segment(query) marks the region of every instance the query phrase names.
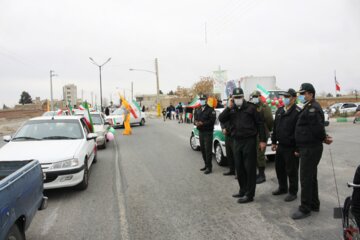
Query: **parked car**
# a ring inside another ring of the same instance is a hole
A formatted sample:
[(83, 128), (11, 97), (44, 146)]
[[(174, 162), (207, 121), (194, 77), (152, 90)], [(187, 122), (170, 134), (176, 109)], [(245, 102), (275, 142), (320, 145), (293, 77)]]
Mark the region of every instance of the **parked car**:
[(23, 159), (37, 159), (40, 163), (45, 174), (44, 189), (50, 189), (76, 186), (79, 190), (85, 190), (88, 186), (89, 169), (96, 160), (96, 145), (95, 140), (97, 136), (95, 133), (90, 133), (84, 118), (79, 116), (56, 116), (54, 117), (39, 117), (28, 120), (15, 134), (13, 137), (9, 136), (4, 136), (4, 141), (9, 142), (0, 149), (0, 162), (5, 161)]
[(355, 112), (357, 107), (357, 104), (355, 103), (338, 103), (334, 104), (329, 107), (331, 114), (334, 114), (337, 110), (338, 109), (340, 114), (344, 113), (348, 113)]
[[(212, 150), (215, 155), (215, 158), (218, 165), (223, 166), (227, 164), (226, 154), (225, 143), (225, 137), (222, 131), (218, 117), (220, 114), (224, 109), (222, 108), (220, 109), (215, 109), (216, 113), (216, 120), (214, 125), (213, 140), (213, 150)], [(198, 151), (200, 150), (199, 132), (196, 127), (197, 126), (194, 126), (191, 133), (190, 140), (190, 146), (193, 150)], [(269, 137), (267, 144), (265, 155), (269, 161), (273, 161), (275, 158), (275, 152), (271, 150), (271, 141)]]
[[(122, 108), (117, 108), (116, 110), (112, 112), (109, 116), (106, 117), (106, 121), (107, 121), (115, 128), (124, 126), (124, 109)], [(134, 108), (134, 110), (137, 116), (137, 118), (135, 118), (131, 113), (130, 116), (130, 124), (132, 125), (139, 124), (140, 126), (144, 126), (146, 122), (146, 113), (139, 110), (140, 109)]]
[(50, 111), (44, 112), (42, 116), (65, 116), (70, 115), (68, 111), (66, 110), (60, 110), (56, 111)]
[(43, 174), (40, 163), (36, 160), (27, 160), (25, 161), (4, 161), (0, 162), (0, 239), (11, 239), (20, 240), (25, 239), (25, 232), (28, 228), (38, 210), (44, 210), (47, 206), (47, 198), (43, 194)]
[(105, 114), (98, 112), (91, 112), (90, 114), (91, 116), (94, 128), (94, 131), (97, 135), (96, 141), (98, 148), (106, 149), (107, 138), (106, 135), (108, 133), (108, 129), (110, 124), (104, 119), (106, 118)]

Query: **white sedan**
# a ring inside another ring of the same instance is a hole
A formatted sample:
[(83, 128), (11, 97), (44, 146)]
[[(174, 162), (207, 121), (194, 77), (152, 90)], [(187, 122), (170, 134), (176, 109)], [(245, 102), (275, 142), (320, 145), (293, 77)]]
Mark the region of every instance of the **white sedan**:
[(85, 121), (84, 117), (74, 116), (56, 116), (52, 117), (39, 117), (28, 120), (15, 134), (13, 137), (9, 136), (4, 136), (4, 141), (9, 142), (0, 149), (0, 161), (18, 161), (34, 159), (38, 160), (41, 164), (45, 176), (44, 185), (44, 189), (50, 189), (76, 186), (79, 190), (85, 190), (88, 186), (89, 169), (96, 160), (96, 145), (95, 140), (97, 136), (95, 133), (90, 133)]
[(94, 128), (94, 131), (97, 135), (97, 137), (96, 141), (98, 148), (106, 149), (106, 142), (108, 141), (106, 135), (108, 132), (109, 123), (105, 120), (105, 116), (106, 117), (103, 113), (97, 112), (92, 112), (90, 113)]
[[(111, 115), (106, 117), (106, 119), (114, 128), (119, 127), (123, 127), (124, 125), (124, 109), (122, 108), (117, 108)], [(133, 108), (137, 116), (137, 118), (134, 117), (133, 114), (130, 114), (130, 123), (131, 125), (138, 124), (141, 126), (144, 126), (146, 121), (146, 114), (138, 109), (139, 108)]]

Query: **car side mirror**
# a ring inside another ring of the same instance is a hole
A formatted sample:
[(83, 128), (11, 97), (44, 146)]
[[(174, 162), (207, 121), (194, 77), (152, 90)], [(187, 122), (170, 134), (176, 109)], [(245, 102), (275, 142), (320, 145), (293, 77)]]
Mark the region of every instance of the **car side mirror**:
[(9, 135), (5, 135), (7, 136), (3, 136), (3, 140), (6, 142), (10, 142), (11, 138), (11, 136)]
[(97, 134), (95, 133), (89, 133), (87, 136), (87, 140), (93, 140), (97, 138)]

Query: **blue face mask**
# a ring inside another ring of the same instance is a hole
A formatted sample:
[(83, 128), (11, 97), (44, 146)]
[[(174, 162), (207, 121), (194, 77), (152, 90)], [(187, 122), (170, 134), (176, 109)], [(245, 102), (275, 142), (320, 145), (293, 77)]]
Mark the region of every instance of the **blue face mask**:
[(299, 101), (303, 104), (306, 102), (305, 97), (304, 95), (299, 95), (298, 98)]
[(206, 104), (206, 100), (200, 100), (201, 107), (202, 106), (204, 106)]
[(286, 107), (287, 106), (290, 104), (290, 98), (284, 98), (283, 101)]

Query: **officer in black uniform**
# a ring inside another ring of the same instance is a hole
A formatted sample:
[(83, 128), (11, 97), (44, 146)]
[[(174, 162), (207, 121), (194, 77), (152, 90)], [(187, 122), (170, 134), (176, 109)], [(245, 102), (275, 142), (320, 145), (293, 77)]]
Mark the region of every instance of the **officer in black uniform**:
[[(222, 131), (225, 136), (225, 143), (226, 155), (229, 168), (229, 171), (224, 173), (222, 174), (226, 176), (229, 175), (235, 175), (235, 165), (233, 153), (233, 138), (231, 135), (231, 125), (230, 121), (226, 121), (225, 123), (221, 123), (221, 125)], [(228, 100), (228, 105), (230, 101), (234, 101), (232, 100), (232, 96), (230, 96), (230, 98)]]
[(297, 153), (300, 157), (300, 172), (301, 194), (301, 204), (296, 212), (292, 216), (293, 220), (302, 219), (311, 215), (311, 211), (318, 212), (320, 207), (320, 203), (318, 193), (317, 168), (318, 165), (322, 156), (323, 148), (323, 142), (330, 145), (332, 142), (332, 138), (327, 135), (325, 131), (324, 118), (324, 114), (320, 105), (315, 99), (315, 90), (312, 84), (308, 83), (303, 83), (300, 88), (299, 92), (300, 94), (299, 98), (300, 102), (304, 104), (302, 111), (299, 116), (295, 130), (295, 138), (297, 147), (300, 151)]
[[(275, 114), (275, 119), (272, 136), (271, 135), (272, 145), (272, 150), (276, 151), (275, 164), (275, 168), (279, 186), (278, 189), (272, 192), (273, 195), (280, 195), (289, 192), (289, 193), (284, 200), (288, 202), (296, 199), (298, 190), (298, 180), (299, 158), (295, 154), (296, 150), (295, 133), (295, 128), (301, 109), (300, 107), (296, 105), (297, 95), (296, 91), (294, 89), (290, 88), (287, 92), (279, 93), (284, 96), (284, 106), (278, 109)], [(289, 184), (287, 183), (289, 178)]]
[(205, 167), (199, 170), (203, 171), (206, 175), (212, 172), (212, 149), (213, 135), (214, 125), (216, 118), (216, 113), (214, 109), (208, 105), (206, 101), (208, 96), (202, 94), (200, 97), (201, 108), (200, 106), (195, 112), (194, 121), (195, 119), (194, 123), (199, 131), (200, 148), (205, 165)]
[(264, 124), (255, 105), (244, 100), (244, 94), (242, 88), (235, 88), (233, 92), (233, 97), (234, 105), (230, 102), (228, 107), (219, 115), (220, 122), (224, 124), (225, 122), (230, 121), (231, 126), (231, 132), (230, 134), (233, 138), (233, 146), (236, 171), (240, 188), (239, 193), (233, 195), (233, 197), (238, 198), (238, 203), (245, 203), (252, 202), (255, 195), (256, 183), (256, 172), (257, 152), (257, 148), (256, 144), (257, 140), (257, 135), (259, 132), (260, 143), (259, 145), (263, 150), (266, 146), (266, 139), (264, 127)]

